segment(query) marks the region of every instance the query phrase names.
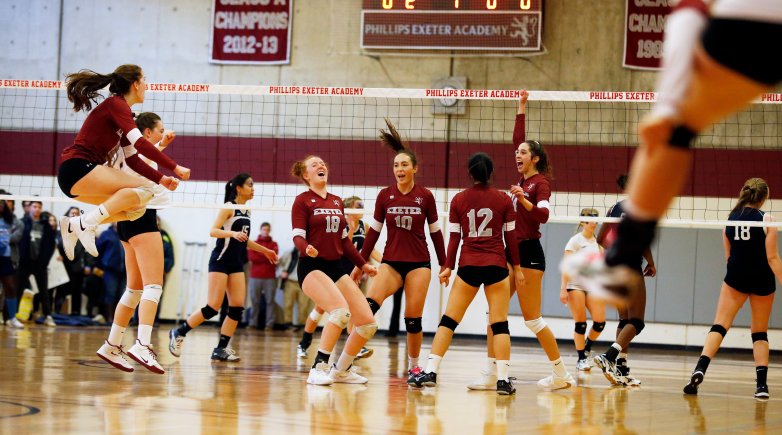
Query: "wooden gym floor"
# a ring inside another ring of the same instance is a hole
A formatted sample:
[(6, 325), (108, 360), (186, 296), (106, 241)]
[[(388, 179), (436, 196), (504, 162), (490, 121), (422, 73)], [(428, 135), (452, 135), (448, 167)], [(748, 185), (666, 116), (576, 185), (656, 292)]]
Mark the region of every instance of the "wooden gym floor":
[[(404, 338), (388, 339), (381, 333), (370, 343), (375, 355), (356, 364), (370, 380), (368, 385), (306, 386), (305, 381), (317, 342), (312, 343), (307, 361), (296, 359), (295, 348), (301, 333), (240, 330), (231, 344), (243, 359), (237, 363), (212, 363), (208, 357), (218, 338), (216, 329), (207, 325), (188, 334), (181, 358), (177, 360), (167, 352), (167, 324), (152, 336), (166, 375), (154, 374), (137, 365), (134, 373), (124, 374), (94, 356), (109, 328), (92, 328), (28, 326), (24, 331), (0, 326), (0, 434), (100, 434), (287, 434), (430, 433), (461, 434), (513, 433), (578, 434), (782, 433), (782, 369), (772, 361), (769, 373), (770, 401), (754, 400), (754, 370), (750, 354), (722, 353), (713, 362), (698, 397), (684, 397), (681, 391), (697, 358), (697, 353), (644, 349), (631, 354), (632, 373), (644, 382), (640, 388), (610, 387), (598, 369), (578, 376), (578, 387), (554, 392), (539, 391), (535, 381), (549, 373), (550, 367), (537, 344), (514, 344), (511, 374), (518, 378), (516, 396), (502, 397), (493, 392), (468, 392), (465, 385), (478, 374), (484, 362), (482, 341), (457, 339), (443, 361), (437, 389), (409, 390), (405, 383), (406, 357)], [(574, 374), (575, 354), (571, 347), (563, 348), (563, 356)], [(135, 329), (127, 330), (126, 348), (135, 336)], [(428, 353), (426, 346), (422, 352), (422, 362)]]

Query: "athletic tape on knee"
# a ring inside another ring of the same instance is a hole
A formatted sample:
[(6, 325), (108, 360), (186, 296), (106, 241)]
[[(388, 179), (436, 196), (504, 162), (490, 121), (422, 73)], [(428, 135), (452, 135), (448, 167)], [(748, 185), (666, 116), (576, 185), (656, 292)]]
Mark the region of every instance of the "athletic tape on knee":
[(218, 311), (208, 305), (205, 305), (201, 310), (203, 317), (207, 320), (211, 319), (213, 317), (218, 314)]
[(377, 323), (373, 322), (371, 323), (354, 327), (354, 331), (362, 337), (367, 340), (371, 339), (377, 331), (378, 327)]
[(751, 334), (751, 336), (753, 343), (759, 341), (764, 341), (768, 342), (768, 336), (766, 331), (762, 332), (756, 332)]
[(641, 319), (636, 318), (632, 318), (627, 322), (631, 325), (636, 329), (636, 335), (641, 333), (641, 332), (645, 327), (645, 322)]
[(244, 306), (229, 306), (227, 312), (227, 317), (238, 322), (241, 321), (242, 315), (244, 310)]
[(154, 190), (153, 186), (145, 185), (136, 188), (132, 188), (132, 190), (137, 196), (139, 200), (140, 205), (143, 206), (147, 204), (154, 196)]
[(373, 316), (378, 312), (381, 307), (376, 301), (370, 298), (366, 298), (372, 312)]
[(504, 334), (508, 335), (510, 334), (508, 321), (506, 320), (507, 321), (496, 322), (490, 325), (494, 336)]
[(673, 129), (669, 142), (672, 147), (683, 149), (689, 149), (693, 141), (697, 136), (696, 132), (685, 126), (679, 125)]
[(159, 304), (160, 299), (162, 295), (163, 290), (161, 285), (155, 284), (145, 285), (141, 296), (141, 300), (146, 300), (156, 303), (154, 304)]
[(535, 334), (539, 333), (542, 330), (548, 326), (541, 316), (540, 318), (525, 321), (525, 325)]
[(453, 330), (454, 332), (459, 323), (453, 319), (446, 315), (442, 315), (439, 325), (447, 328)]
[(342, 329), (346, 327), (349, 322), (350, 318), (350, 311), (346, 308), (337, 308), (329, 313), (328, 321), (338, 326)]
[(713, 324), (709, 332), (716, 332), (725, 337), (727, 333), (727, 329), (721, 325), (717, 324)]
[(617, 329), (621, 330), (621, 329), (625, 327), (628, 323), (627, 319), (619, 319)]
[(126, 288), (119, 302), (123, 305), (131, 309), (135, 309), (138, 305), (142, 297), (142, 290), (135, 290), (128, 288)]
[(586, 333), (587, 327), (587, 322), (575, 322), (575, 326), (574, 329), (575, 333), (583, 335)]
[(132, 210), (126, 210), (124, 213), (128, 221), (133, 221), (137, 220), (143, 216), (146, 212), (147, 211), (146, 207), (140, 207), (140, 208)]
[(606, 325), (606, 322), (593, 322), (592, 327), (593, 330), (597, 332), (602, 332), (604, 329)]
[(418, 333), (422, 332), (422, 317), (414, 318), (409, 318), (405, 317), (404, 319), (406, 328), (406, 332), (411, 333)]
[(308, 317), (316, 323), (319, 323), (321, 319), (322, 315), (322, 313), (319, 313), (317, 310), (313, 309), (310, 313)]

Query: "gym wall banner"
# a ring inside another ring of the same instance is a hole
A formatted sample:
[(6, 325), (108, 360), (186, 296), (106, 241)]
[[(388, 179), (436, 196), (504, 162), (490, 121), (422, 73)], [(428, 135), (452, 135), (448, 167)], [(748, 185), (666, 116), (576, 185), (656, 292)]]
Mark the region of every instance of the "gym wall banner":
[(290, 64), (290, 45), (293, 5), (293, 0), (214, 0), (211, 29), (212, 37), (211, 63), (230, 64), (250, 64), (263, 65)]

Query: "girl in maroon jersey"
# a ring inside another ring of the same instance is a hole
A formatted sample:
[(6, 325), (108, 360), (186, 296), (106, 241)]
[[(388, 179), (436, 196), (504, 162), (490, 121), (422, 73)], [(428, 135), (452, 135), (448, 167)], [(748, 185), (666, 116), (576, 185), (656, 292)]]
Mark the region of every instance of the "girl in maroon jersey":
[[(179, 165), (154, 147), (137, 128), (130, 109), (134, 104), (143, 103), (146, 89), (146, 80), (140, 67), (135, 65), (121, 65), (113, 73), (105, 75), (86, 70), (67, 75), (66, 84), (68, 98), (74, 105), (74, 111), (90, 110), (100, 96), (99, 91), (108, 85), (111, 95), (90, 112), (72, 145), (66, 148), (61, 155), (61, 162), (58, 172), (58, 184), (66, 195), (86, 203), (98, 205), (96, 209), (77, 217), (63, 217), (60, 222), (64, 249), (67, 257), (72, 260), (77, 240), (81, 241), (87, 252), (94, 256), (99, 256), (95, 244), (95, 232), (98, 224), (140, 218), (145, 212), (145, 205), (154, 196), (153, 183), (161, 184), (170, 190), (175, 190), (179, 182), (177, 178), (165, 176), (141, 160), (138, 152), (186, 181), (189, 177), (190, 170)], [(128, 167), (149, 180), (144, 180), (103, 164), (111, 160), (112, 149), (122, 145)]]
[[(518, 143), (515, 152), (518, 172), (522, 176), (518, 184), (511, 187), (510, 191), (517, 214), (516, 225), (516, 234), (519, 241), (518, 248), (524, 285), (515, 288), (526, 325), (536, 336), (552, 364), (553, 374), (537, 382), (540, 387), (550, 390), (568, 388), (576, 383), (561, 360), (555, 336), (541, 317), (542, 280), (545, 269), (545, 257), (541, 243), (540, 225), (547, 222), (549, 217), (549, 200), (551, 193), (549, 179), (552, 169), (543, 145), (534, 140), (525, 140), (525, 110), (528, 93), (522, 90), (514, 128), (514, 145)], [(469, 389), (493, 389), (495, 384), (496, 366), (492, 352), (492, 330), (486, 331), (489, 338), (489, 368), (482, 373), (482, 378), (469, 385)]]
[[(381, 130), (381, 143), (396, 152), (393, 165), (393, 171), (397, 181), (395, 185), (390, 186), (380, 191), (377, 198), (373, 218), (368, 220), (370, 227), (361, 253), (364, 260), (369, 259), (384, 224), (388, 224), (388, 237), (378, 274), (367, 293), (367, 300), (374, 314), (378, 311), (386, 298), (393, 295), (401, 286), (405, 291), (405, 321), (407, 333), (408, 363), (408, 384), (413, 385), (416, 377), (421, 371), (418, 363), (423, 335), (421, 318), (431, 277), (430, 257), (424, 232), (426, 221), (441, 270), (445, 263), (444, 239), (440, 228), (435, 200), (429, 190), (415, 183), (415, 174), (418, 169), (417, 157), (402, 140), (392, 123), (386, 118), (388, 131)], [(360, 271), (355, 268), (351, 277), (357, 281), (360, 276)]]
[[(334, 383), (366, 383), (367, 379), (349, 370), (358, 352), (376, 331), (377, 327), (370, 309), (361, 291), (345, 272), (340, 259), (346, 254), (364, 273), (374, 276), (377, 270), (364, 260), (349, 239), (342, 198), (327, 192), (328, 167), (322, 159), (316, 156), (309, 156), (293, 165), (292, 174), (301, 179), (310, 189), (297, 196), (292, 208), (293, 242), (301, 254), (297, 269), (299, 283), (304, 293), (314, 301), (316, 305), (329, 313), (328, 320), (322, 332), (318, 352), (307, 380), (308, 384), (327, 385)], [(346, 343), (342, 354), (336, 364), (330, 369), (328, 363), (330, 355), (342, 331), (351, 319), (355, 326)]]
[[(512, 248), (517, 245), (514, 231), (516, 216), (510, 198), (489, 184), (494, 164), (486, 153), (477, 153), (470, 157), (468, 165), (470, 175), (474, 182), (474, 186), (457, 194), (451, 202), (449, 222), (449, 239), (447, 263), (439, 275), (440, 281), (447, 285), (456, 261), (456, 256), (459, 244), (463, 240), (456, 280), (450, 294), (445, 312), (441, 319), (428, 359), (426, 371), (415, 379), (416, 386), (435, 386), (440, 362), (450, 344), (454, 331), (482, 284), (489, 306), (490, 326), (494, 333), (493, 342), (498, 372), (495, 388), (500, 395), (514, 395), (515, 390), (509, 377), (510, 339), (507, 319), (510, 289), (508, 268), (506, 262), (505, 245)], [(510, 249), (510, 261), (516, 271), (517, 286), (522, 285), (523, 275), (520, 269), (518, 251)]]

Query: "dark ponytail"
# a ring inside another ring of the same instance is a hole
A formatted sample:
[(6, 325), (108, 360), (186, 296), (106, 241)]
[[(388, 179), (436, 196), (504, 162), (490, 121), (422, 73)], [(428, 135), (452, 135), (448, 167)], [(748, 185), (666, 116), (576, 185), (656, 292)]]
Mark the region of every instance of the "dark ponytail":
[(536, 140), (528, 140), (523, 143), (527, 143), (531, 157), (539, 157), (539, 160), (535, 166), (538, 172), (549, 178), (553, 178), (553, 168), (550, 162), (547, 154), (541, 143)]
[(381, 143), (392, 150), (397, 154), (406, 154), (410, 159), (413, 167), (417, 167), (418, 163), (416, 154), (411, 150), (407, 144), (403, 142), (400, 135), (391, 121), (387, 118), (384, 119), (388, 128), (388, 131), (381, 129), (380, 134)]
[(759, 204), (767, 199), (769, 194), (768, 184), (761, 178), (750, 178), (744, 184), (740, 192), (739, 198), (731, 213), (733, 213), (749, 205)]
[(97, 73), (91, 70), (80, 70), (79, 72), (66, 75), (66, 90), (69, 101), (73, 103), (74, 107), (74, 111), (90, 110), (101, 94), (98, 92), (108, 86), (111, 94), (124, 95), (129, 92), (132, 84), (138, 81), (142, 78), (142, 71), (139, 66), (127, 64), (117, 67), (114, 72), (107, 75)]
[(237, 194), (237, 188), (244, 185), (247, 180), (252, 177), (246, 173), (239, 173), (230, 180), (225, 186), (224, 203), (231, 202), (235, 201)]
[(468, 170), (471, 177), (477, 183), (484, 185), (488, 185), (493, 171), (493, 162), (491, 158), (488, 154), (479, 151), (471, 156), (468, 161)]

